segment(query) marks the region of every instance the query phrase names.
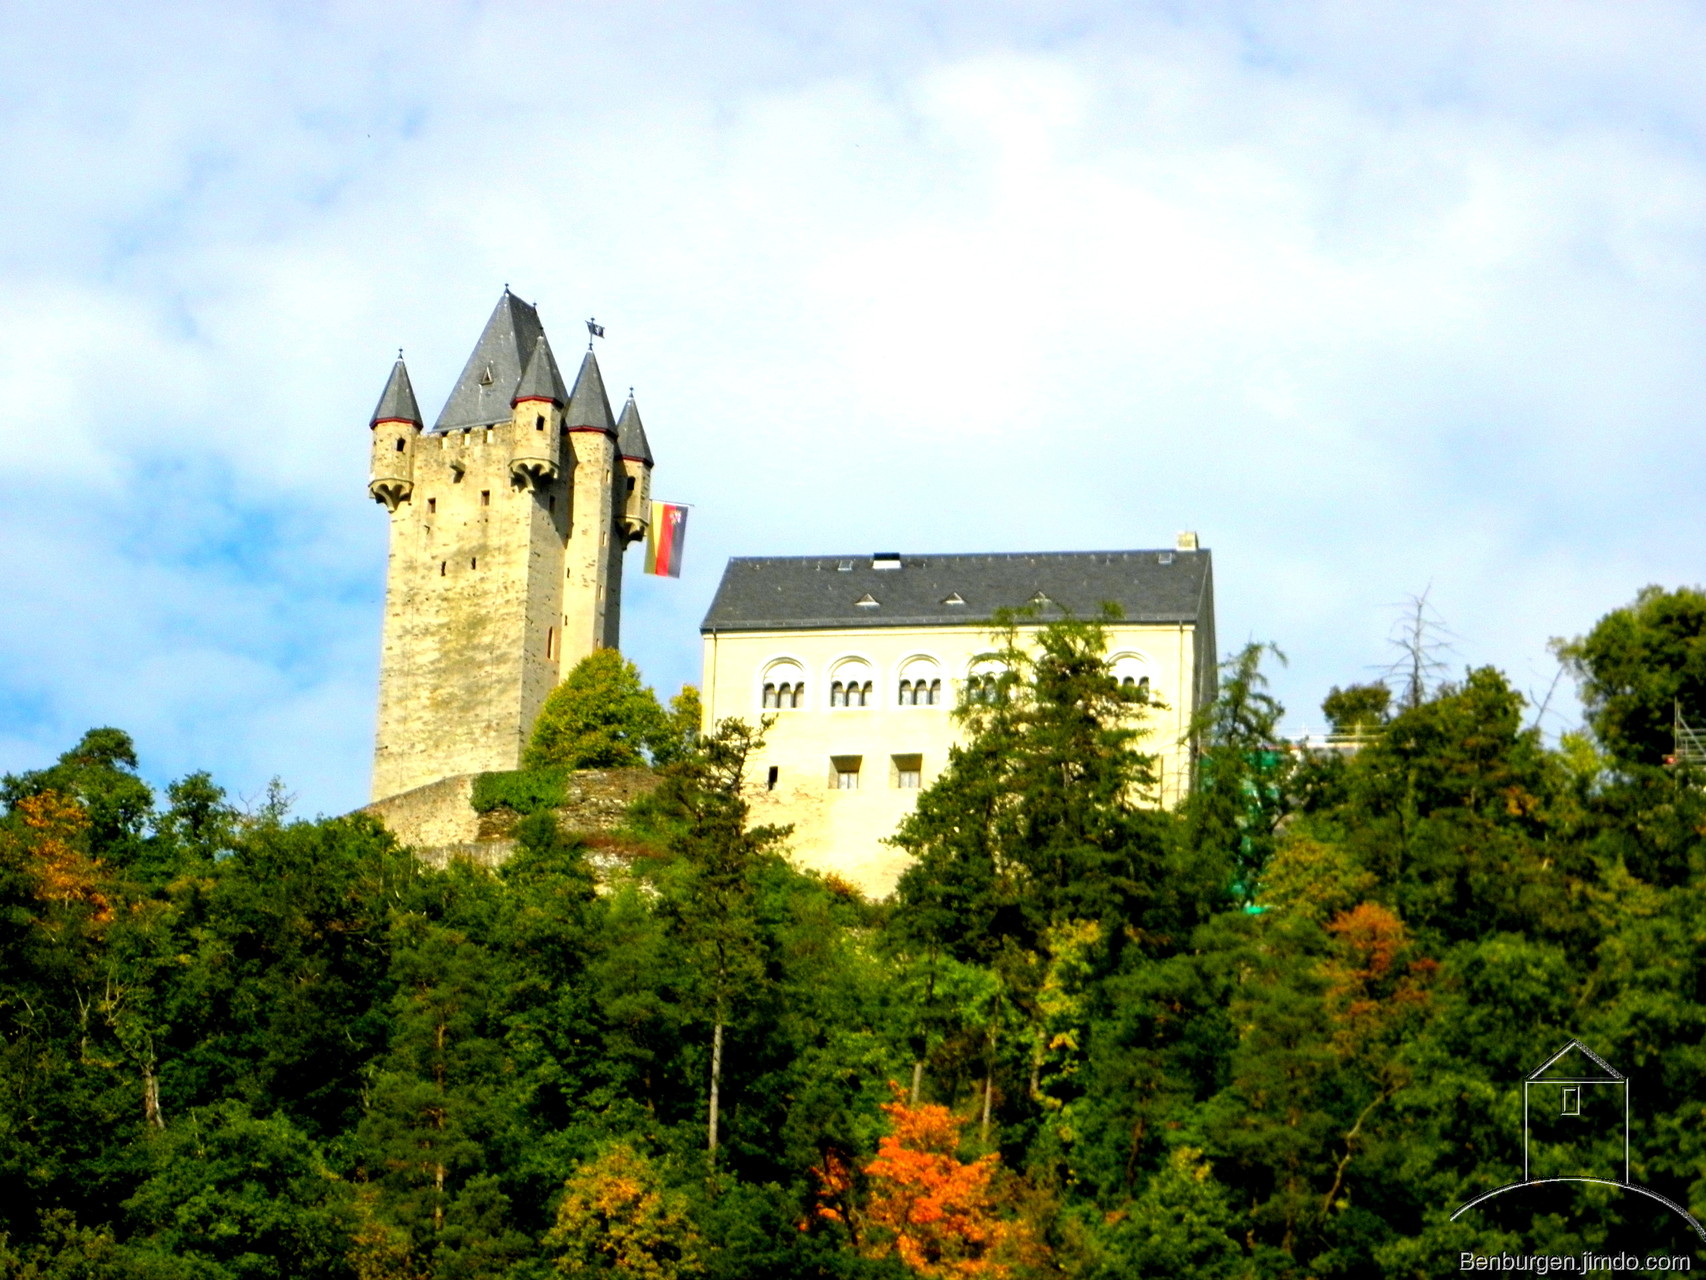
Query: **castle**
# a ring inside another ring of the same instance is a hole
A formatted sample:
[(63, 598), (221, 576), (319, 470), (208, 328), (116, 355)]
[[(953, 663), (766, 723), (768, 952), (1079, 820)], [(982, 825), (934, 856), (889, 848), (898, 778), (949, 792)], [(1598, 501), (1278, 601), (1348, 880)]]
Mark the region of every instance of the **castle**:
[(435, 424), (426, 430), (400, 353), (373, 415), (369, 493), (390, 512), (390, 534), (372, 794), (376, 801), (450, 777), (517, 768), (534, 720), (550, 691), (587, 653), (618, 645), (623, 553), (646, 533), (653, 459), (632, 394), (619, 417), (613, 414), (590, 342), (571, 390), (566, 386), (536, 310), (506, 288)]
[[(535, 310), (505, 290), (435, 425), (426, 431), (400, 355), (373, 416), (370, 494), (390, 512), (390, 541), (371, 812), (429, 857), (503, 858), (509, 848), (501, 832), (486, 829), (469, 806), (476, 775), (517, 768), (534, 721), (550, 692), (585, 655), (619, 643), (623, 552), (648, 529), (652, 457), (633, 397), (613, 416), (591, 344), (568, 390)], [(770, 724), (749, 781), (756, 820), (793, 825), (792, 850), (803, 864), (838, 873), (879, 897), (894, 887), (905, 857), (884, 842), (942, 768), (959, 736), (951, 708), (991, 685), (990, 616), (999, 609), (1033, 607), (1020, 640), (1052, 615), (1096, 616), (1107, 601), (1123, 612), (1106, 630), (1115, 677), (1151, 690), (1144, 749), (1156, 754), (1160, 803), (1173, 804), (1187, 791), (1195, 759), (1191, 724), (1217, 692), (1212, 560), (1191, 533), (1166, 550), (1035, 554), (738, 558), (730, 561), (702, 626), (705, 723), (733, 716)], [(574, 821), (612, 823), (645, 778), (577, 776)]]

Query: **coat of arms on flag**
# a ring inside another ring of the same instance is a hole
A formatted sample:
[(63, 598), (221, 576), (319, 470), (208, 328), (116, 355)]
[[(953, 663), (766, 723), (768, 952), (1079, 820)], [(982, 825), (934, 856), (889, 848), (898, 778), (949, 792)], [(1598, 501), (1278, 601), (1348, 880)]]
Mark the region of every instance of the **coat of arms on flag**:
[(651, 502), (651, 519), (647, 530), (647, 548), (644, 571), (649, 574), (679, 578), (688, 509), (685, 505), (660, 502)]

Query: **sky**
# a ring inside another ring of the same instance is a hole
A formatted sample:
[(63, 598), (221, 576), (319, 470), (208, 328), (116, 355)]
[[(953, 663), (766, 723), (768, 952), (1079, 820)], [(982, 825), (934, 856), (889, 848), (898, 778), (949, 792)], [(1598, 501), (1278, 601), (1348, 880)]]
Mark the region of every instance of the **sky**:
[[(1317, 725), (1328, 688), (1379, 676), (1407, 599), (1422, 592), (1450, 637), (1450, 669), (1494, 663), (1539, 704), (1556, 682), (1550, 639), (1580, 634), (1644, 586), (1700, 582), (1706, 358), (1706, 8), (1645, 0), (1343, 3), (923, 2), (193, 4), (2, 0), (0, 119), (0, 771), (43, 766), (95, 724), (129, 730), (155, 784), (204, 768), (244, 802), (280, 777), (303, 815), (344, 812), (368, 798), (387, 520), (366, 494), (368, 418), (400, 346), (428, 419), (435, 416), (504, 286), (533, 302), (570, 368), (588, 315), (607, 326), (599, 357), (614, 396), (633, 385), (657, 459), (654, 496), (694, 504), (683, 577), (655, 580), (629, 555), (623, 648), (664, 695), (699, 676), (698, 626), (727, 556), (1148, 548), (1193, 529), (1214, 553), (1220, 648), (1274, 641), (1290, 660), (1271, 674), (1294, 729)], [(1565, 678), (1540, 721), (1553, 734), (1580, 716)]]

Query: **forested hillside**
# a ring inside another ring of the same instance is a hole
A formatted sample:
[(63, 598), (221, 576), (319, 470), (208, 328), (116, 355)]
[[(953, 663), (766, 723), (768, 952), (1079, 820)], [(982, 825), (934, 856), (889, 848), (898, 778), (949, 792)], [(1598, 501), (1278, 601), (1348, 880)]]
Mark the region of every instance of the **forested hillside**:
[(1335, 691), (1327, 710), (1366, 744), (1353, 753), (1283, 750), (1257, 647), (1233, 656), (1203, 723), (1198, 792), (1175, 814), (1146, 807), (1142, 697), (1108, 675), (1096, 622), (1055, 622), (1034, 654), (1012, 648), (1002, 686), (962, 711), (970, 737), (896, 838), (917, 860), (888, 903), (788, 864), (786, 831), (750, 828), (738, 784), (757, 726), (727, 722), (683, 754), (597, 859), (546, 812), (522, 819), (516, 856), (500, 870), (423, 867), (370, 818), (291, 821), (280, 799), (243, 812), (203, 773), (153, 794), (122, 731), (95, 729), (51, 766), (4, 779), (0, 872), (0, 1275), (7, 1277), (811, 1277), (1291, 1277), (1448, 1275), (1462, 1252), (1692, 1252), (1685, 1222), (1653, 1203), (1603, 1188), (1498, 1200), (1452, 1224), (1459, 1203), (1521, 1176), (1522, 1078), (1575, 1036), (1632, 1078), (1632, 1180), (1706, 1213), (1706, 775), (1672, 755), (1675, 708), (1706, 718), (1706, 595), (1650, 591), (1562, 650), (1580, 681), (1592, 731), (1548, 747), (1504, 675), (1482, 668), (1395, 705), (1367, 686)]

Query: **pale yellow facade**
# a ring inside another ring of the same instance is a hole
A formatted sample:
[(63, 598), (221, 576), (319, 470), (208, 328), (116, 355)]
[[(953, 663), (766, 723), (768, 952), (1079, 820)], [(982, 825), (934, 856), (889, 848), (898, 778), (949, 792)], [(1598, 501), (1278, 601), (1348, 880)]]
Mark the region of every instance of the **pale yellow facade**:
[[(774, 718), (750, 770), (748, 787), (754, 823), (793, 824), (792, 855), (801, 865), (838, 875), (878, 898), (891, 891), (909, 859), (884, 841), (912, 809), (920, 787), (929, 786), (945, 766), (958, 732), (951, 716), (970, 676), (991, 668), (979, 660), (994, 644), (987, 625), (707, 631), (703, 638), (703, 694), (707, 726), (727, 717)], [(1158, 755), (1161, 803), (1174, 805), (1188, 785), (1191, 755), (1186, 732), (1204, 686), (1194, 623), (1110, 625), (1107, 652), (1117, 677), (1148, 682), (1155, 707), (1147, 714), (1144, 750)], [(845, 705), (853, 684), (860, 690), (859, 705)], [(919, 682), (936, 701), (917, 702)]]

